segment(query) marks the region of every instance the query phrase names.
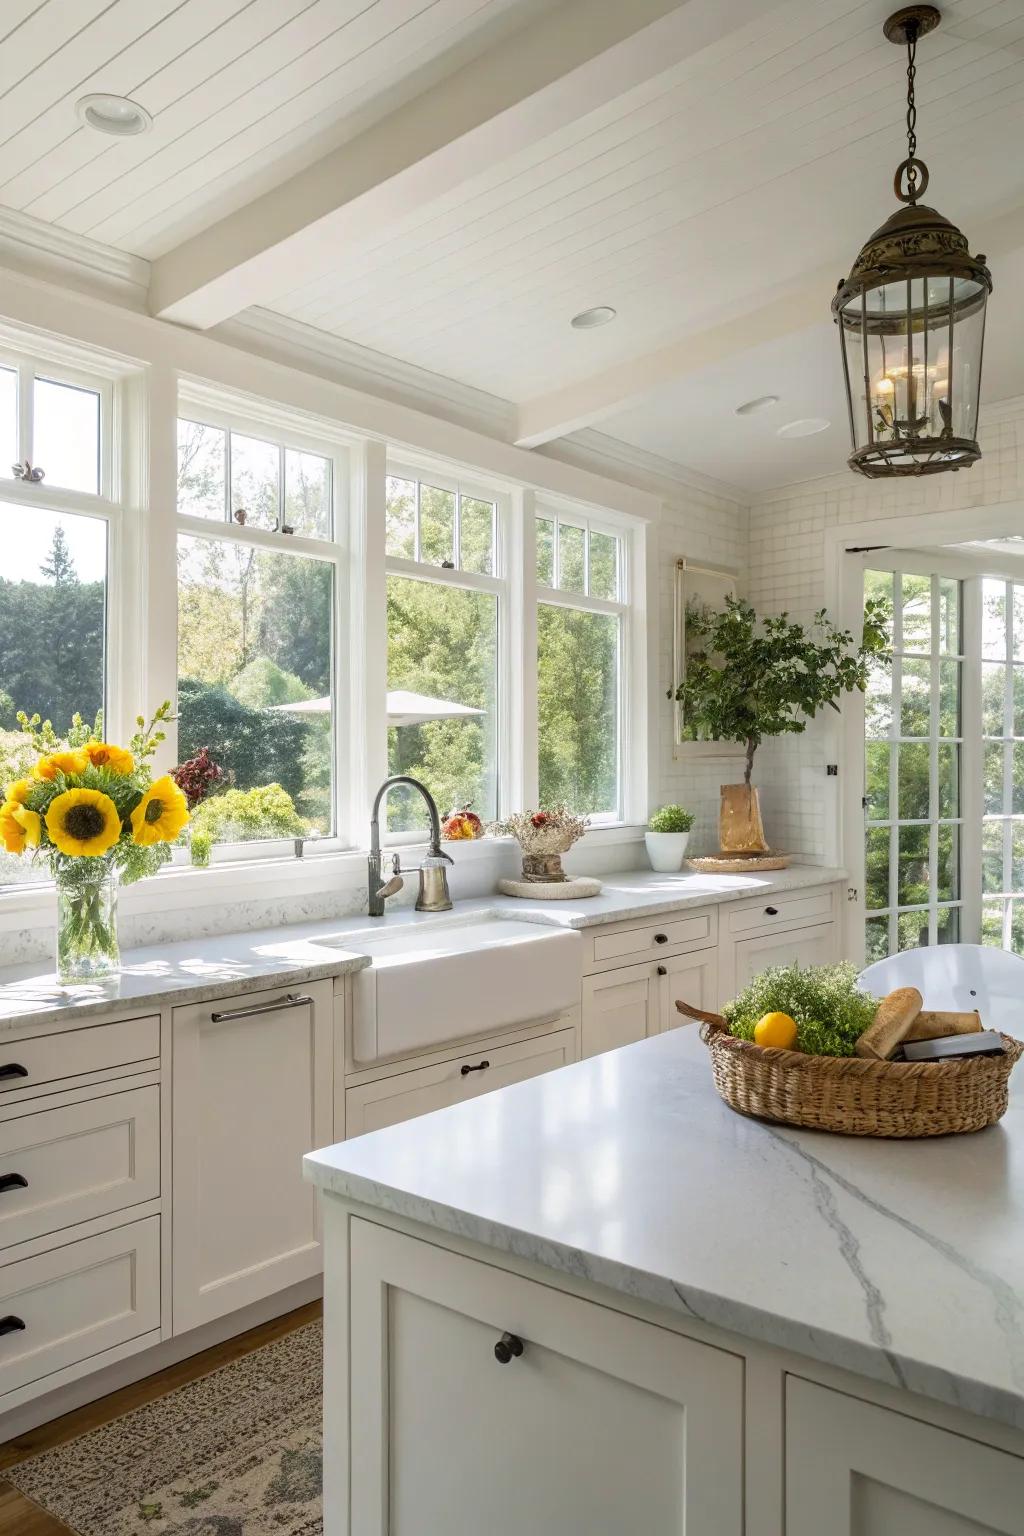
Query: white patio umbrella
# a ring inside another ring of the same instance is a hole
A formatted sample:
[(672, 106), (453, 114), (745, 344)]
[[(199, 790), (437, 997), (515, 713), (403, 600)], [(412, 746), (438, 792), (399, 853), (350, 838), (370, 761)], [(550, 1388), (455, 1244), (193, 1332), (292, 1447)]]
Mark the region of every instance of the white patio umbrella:
[[(450, 701), (433, 698), (405, 690), (389, 690), (387, 694), (387, 721), (389, 726), (415, 725), (442, 719), (481, 717), (483, 710)], [(313, 715), (330, 714), (331, 700), (325, 697), (299, 701), (269, 707), (278, 712)]]

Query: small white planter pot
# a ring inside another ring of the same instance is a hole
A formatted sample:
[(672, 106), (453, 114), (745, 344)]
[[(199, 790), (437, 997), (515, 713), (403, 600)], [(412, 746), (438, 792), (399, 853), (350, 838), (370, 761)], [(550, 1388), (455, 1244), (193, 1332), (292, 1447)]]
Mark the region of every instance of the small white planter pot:
[(689, 832), (677, 833), (660, 833), (647, 830), (645, 834), (645, 842), (649, 860), (654, 872), (680, 872), (690, 836)]

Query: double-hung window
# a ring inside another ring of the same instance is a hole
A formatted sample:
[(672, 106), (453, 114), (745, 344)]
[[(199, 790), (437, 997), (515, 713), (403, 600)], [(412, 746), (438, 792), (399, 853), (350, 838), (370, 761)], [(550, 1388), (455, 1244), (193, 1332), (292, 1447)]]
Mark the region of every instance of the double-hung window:
[(346, 478), (344, 449), (305, 435), (290, 422), (226, 414), (186, 394), (179, 407), (177, 522), (178, 606), (178, 759), (183, 762), (206, 750), (220, 774), (193, 821), (193, 850), (220, 846), (222, 858), (241, 844), (259, 843), (263, 854), (283, 840), (334, 837), (338, 831), (336, 752), (338, 607), (344, 554), (340, 539)]
[[(26, 741), (16, 729), (17, 710), (49, 720), (60, 735), (67, 731), (75, 712), (90, 722), (102, 710), (108, 715), (122, 706), (107, 667), (118, 625), (108, 622), (111, 575), (118, 553), (120, 474), (115, 474), (111, 452), (116, 375), (98, 369), (95, 375), (61, 359), (0, 352), (0, 544), (5, 554), (0, 566), (0, 752), (6, 773), (18, 774), (31, 766)], [(0, 884), (45, 880), (43, 867), (0, 852)]]
[[(502, 770), (510, 746), (504, 726), (508, 583), (506, 577), (507, 502), (501, 494), (452, 476), (390, 463), (386, 489), (387, 710), (389, 774), (409, 774), (426, 785), (442, 812), (469, 804), (484, 821), (498, 815)], [(398, 788), (388, 798), (388, 831), (405, 834), (427, 825), (422, 798)]]
[(536, 517), (538, 770), (540, 802), (544, 805), (563, 803), (599, 822), (621, 820), (623, 801), (623, 683), (627, 637), (627, 542), (621, 531), (588, 519), (542, 507)]

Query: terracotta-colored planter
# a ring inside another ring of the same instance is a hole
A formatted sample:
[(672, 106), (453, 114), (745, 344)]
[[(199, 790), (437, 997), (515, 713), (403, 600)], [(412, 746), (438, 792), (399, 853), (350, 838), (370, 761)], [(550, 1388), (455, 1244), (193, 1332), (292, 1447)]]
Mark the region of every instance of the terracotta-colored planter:
[(725, 853), (764, 853), (770, 850), (766, 840), (761, 816), (758, 790), (746, 784), (732, 784), (720, 786), (720, 848)]

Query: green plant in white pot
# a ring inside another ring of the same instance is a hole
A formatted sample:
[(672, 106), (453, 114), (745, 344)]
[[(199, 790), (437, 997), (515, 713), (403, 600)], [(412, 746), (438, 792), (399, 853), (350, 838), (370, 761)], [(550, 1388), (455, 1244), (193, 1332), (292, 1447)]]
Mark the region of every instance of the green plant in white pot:
[(677, 805), (668, 805), (657, 810), (651, 815), (645, 835), (645, 844), (652, 869), (657, 872), (680, 872), (694, 821), (694, 814)]

